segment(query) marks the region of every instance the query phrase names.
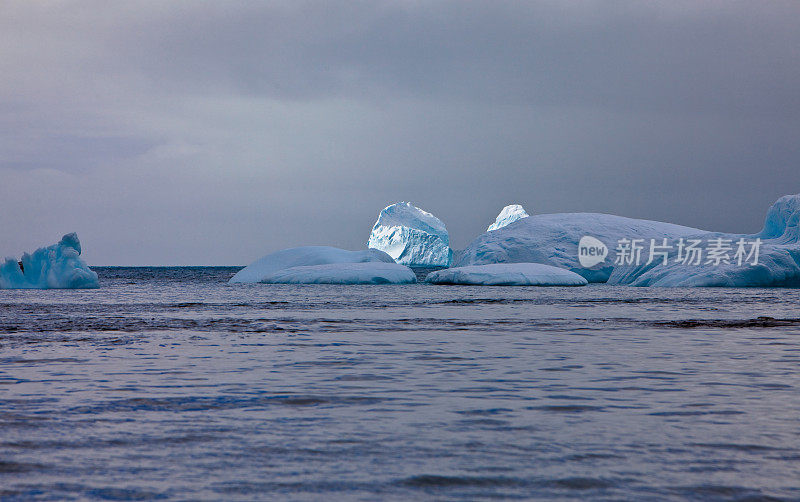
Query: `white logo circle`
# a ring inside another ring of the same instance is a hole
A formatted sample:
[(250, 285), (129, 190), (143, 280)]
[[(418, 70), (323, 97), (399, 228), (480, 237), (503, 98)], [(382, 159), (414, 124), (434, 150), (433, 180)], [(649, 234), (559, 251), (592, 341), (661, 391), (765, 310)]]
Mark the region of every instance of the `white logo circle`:
[(606, 245), (597, 238), (590, 236), (583, 236), (580, 240), (578, 246), (578, 259), (581, 265), (585, 268), (590, 268), (604, 261), (608, 254), (608, 249)]

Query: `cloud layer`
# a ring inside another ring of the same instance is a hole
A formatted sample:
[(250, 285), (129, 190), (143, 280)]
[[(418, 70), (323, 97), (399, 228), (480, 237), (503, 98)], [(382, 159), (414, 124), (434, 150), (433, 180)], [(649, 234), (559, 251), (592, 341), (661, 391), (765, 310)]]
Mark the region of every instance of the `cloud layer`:
[(733, 232), (758, 231), (768, 205), (781, 194), (800, 192), (800, 93), (800, 5), (796, 2), (469, 2), (366, 1), (338, 2), (9, 2), (0, 3), (0, 224), (0, 254), (15, 254), (55, 240), (67, 231), (78, 231), (91, 264), (244, 264), (269, 251), (296, 245), (329, 244), (354, 249), (362, 247), (380, 208), (407, 199), (444, 219), (458, 248), (480, 233), (507, 203), (522, 203), (529, 212), (606, 211)]

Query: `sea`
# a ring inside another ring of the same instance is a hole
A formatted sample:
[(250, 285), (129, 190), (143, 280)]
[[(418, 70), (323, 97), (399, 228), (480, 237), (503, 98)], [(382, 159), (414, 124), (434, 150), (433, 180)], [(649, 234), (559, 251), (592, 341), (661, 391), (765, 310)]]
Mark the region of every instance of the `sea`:
[(227, 284), (239, 267), (123, 268), (97, 268), (102, 286), (94, 290), (0, 290), (0, 500), (444, 500), (691, 500), (714, 501), (800, 500), (800, 289), (637, 288), (597, 285), (575, 288), (434, 286), (429, 284), (368, 286)]

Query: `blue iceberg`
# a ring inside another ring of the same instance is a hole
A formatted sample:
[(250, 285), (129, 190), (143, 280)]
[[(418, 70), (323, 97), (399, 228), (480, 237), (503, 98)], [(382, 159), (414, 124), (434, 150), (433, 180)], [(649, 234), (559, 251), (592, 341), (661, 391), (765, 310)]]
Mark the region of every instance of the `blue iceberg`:
[[(677, 238), (704, 232), (698, 229), (673, 224), (598, 213), (562, 213), (535, 215), (519, 219), (501, 228), (482, 234), (458, 254), (453, 266), (483, 265), (497, 263), (539, 263), (566, 269), (582, 276), (590, 282), (606, 282), (614, 269), (615, 254), (613, 250), (615, 243), (620, 239), (633, 237), (647, 239)], [(592, 236), (606, 245), (610, 250), (605, 260), (591, 267), (584, 267), (579, 261), (579, 244), (585, 236)]]
[(241, 270), (230, 279), (229, 283), (281, 283), (304, 284), (400, 284), (416, 282), (415, 274), (407, 267), (396, 264), (388, 254), (374, 249), (359, 251), (350, 251), (328, 246), (306, 246), (279, 251), (265, 256)]
[(421, 267), (445, 267), (450, 265), (452, 258), (452, 251), (449, 246), (449, 236), (444, 223), (435, 216), (406, 202), (401, 202), (389, 206), (382, 210), (371, 232), (367, 245), (370, 248), (384, 251), (398, 263), (403, 265)]
[(477, 265), (451, 268), (437, 271), (428, 274), (426, 282), (437, 284), (479, 285), (492, 286), (584, 286), (589, 282), (583, 277), (577, 274), (561, 268), (535, 263), (502, 263), (498, 264)]
[[(800, 194), (784, 196), (774, 203), (768, 212), (763, 230), (756, 234), (733, 234), (708, 231), (667, 223), (595, 213), (571, 213), (528, 216), (480, 236), (459, 254), (453, 266), (482, 265), (496, 263), (539, 263), (554, 266), (575, 272), (591, 282), (605, 282), (616, 285), (646, 286), (717, 287), (800, 287)], [(630, 252), (633, 241), (637, 241), (647, 248), (639, 250), (635, 260)], [(690, 245), (698, 252), (695, 259), (687, 259)]]
[(676, 247), (666, 252), (664, 258), (650, 263), (622, 265), (615, 268), (609, 279), (609, 284), (638, 286), (695, 287), (800, 287), (800, 195), (787, 195), (777, 200), (768, 211), (764, 227), (760, 233), (752, 235), (716, 233), (704, 233), (686, 238), (712, 244), (723, 250), (722, 258), (701, 260), (695, 264), (686, 264), (680, 255), (681, 250)]
[(416, 282), (416, 276), (410, 268), (394, 263), (371, 262), (363, 263), (343, 263), (294, 267), (278, 271), (268, 276), (261, 282), (287, 284), (410, 284)]
[(5, 262), (0, 266), (0, 289), (54, 289), (95, 288), (99, 287), (98, 275), (80, 258), (81, 248), (79, 239), (74, 232), (63, 236), (59, 243), (38, 249), (32, 254), (24, 253), (20, 260), (13, 258), (6, 258)]

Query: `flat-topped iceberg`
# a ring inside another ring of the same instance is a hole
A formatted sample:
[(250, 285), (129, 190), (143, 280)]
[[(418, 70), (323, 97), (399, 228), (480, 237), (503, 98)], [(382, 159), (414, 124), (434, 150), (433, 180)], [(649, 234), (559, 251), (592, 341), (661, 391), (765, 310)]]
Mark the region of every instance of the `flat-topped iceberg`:
[(79, 239), (74, 232), (63, 236), (59, 243), (38, 249), (32, 254), (24, 253), (20, 260), (13, 258), (6, 258), (5, 262), (0, 266), (0, 289), (54, 289), (95, 288), (99, 287), (98, 275), (80, 258), (81, 248)]
[[(590, 282), (606, 282), (613, 271), (616, 256), (614, 249), (618, 240), (635, 238), (650, 239), (675, 238), (703, 233), (702, 230), (673, 224), (597, 213), (563, 213), (534, 215), (516, 221), (512, 224), (483, 234), (470, 243), (458, 256), (453, 265), (457, 267), (498, 263), (539, 263), (554, 266), (574, 272), (584, 277)], [(605, 260), (589, 268), (582, 266), (579, 261), (579, 243), (584, 236), (592, 236), (608, 246), (608, 254)]]
[(503, 208), (497, 217), (494, 223), (487, 228), (487, 232), (502, 228), (517, 220), (529, 217), (529, 216), (522, 206), (517, 204), (511, 204), (513, 205), (508, 205)]
[(392, 258), (384, 252), (374, 249), (359, 251), (350, 251), (328, 246), (308, 246), (282, 250), (263, 257), (241, 270), (230, 279), (230, 283), (316, 283), (349, 284), (405, 283), (416, 282), (413, 271), (401, 265), (396, 264)]
[(588, 282), (584, 277), (564, 269), (537, 263), (505, 263), (501, 264), (478, 265), (450, 268), (429, 273), (425, 282), (436, 284), (478, 285), (495, 286), (585, 286)]
[(408, 267), (394, 263), (372, 262), (364, 263), (344, 263), (293, 267), (278, 271), (270, 275), (262, 282), (290, 284), (407, 284), (416, 283), (416, 277), (413, 271)]
[(370, 248), (384, 251), (400, 264), (410, 266), (425, 267), (448, 266), (452, 258), (452, 252), (449, 246), (449, 236), (444, 223), (432, 214), (418, 208), (407, 202), (400, 202), (389, 206), (381, 211), (370, 235), (367, 245)]
[[(684, 243), (680, 246), (673, 244), (672, 249), (665, 250), (665, 255), (650, 263), (629, 264), (616, 267), (608, 280), (610, 284), (637, 286), (694, 287), (710, 286), (717, 287), (800, 287), (800, 195), (789, 195), (781, 198), (769, 209), (763, 230), (754, 235), (715, 233), (704, 233), (687, 237), (684, 242), (699, 241), (706, 254), (695, 263), (688, 260)], [(708, 254), (713, 250), (715, 254)]]

